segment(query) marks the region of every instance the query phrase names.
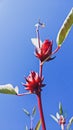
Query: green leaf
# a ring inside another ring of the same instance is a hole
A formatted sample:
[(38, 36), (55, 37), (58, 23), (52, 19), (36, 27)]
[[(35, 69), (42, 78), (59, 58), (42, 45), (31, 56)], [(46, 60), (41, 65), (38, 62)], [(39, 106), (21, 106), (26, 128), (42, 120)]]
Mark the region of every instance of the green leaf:
[(39, 130), (39, 129), (41, 125), (41, 121), (39, 120), (36, 126), (35, 130)]
[(73, 122), (73, 117), (71, 117), (68, 124), (66, 129), (69, 130)]
[(28, 116), (30, 117), (30, 113), (25, 109), (23, 109), (24, 113)]
[(72, 8), (65, 20), (62, 25), (59, 31), (57, 37), (57, 41), (56, 39), (58, 46), (61, 46), (63, 42), (67, 36), (69, 32), (70, 31), (73, 24), (73, 8)]
[(71, 117), (69, 121), (72, 125), (73, 122), (73, 117)]
[(51, 115), (52, 119), (58, 123), (58, 119), (53, 115), (51, 113), (50, 117)]
[(32, 116), (34, 116), (36, 112), (36, 107), (34, 107), (32, 111)]
[(12, 88), (14, 87), (10, 84), (6, 84), (4, 85), (0, 85), (0, 93), (6, 94), (10, 94), (17, 95), (18, 93), (18, 87)]
[(62, 115), (63, 114), (63, 110), (62, 105), (63, 104), (59, 103), (59, 114)]

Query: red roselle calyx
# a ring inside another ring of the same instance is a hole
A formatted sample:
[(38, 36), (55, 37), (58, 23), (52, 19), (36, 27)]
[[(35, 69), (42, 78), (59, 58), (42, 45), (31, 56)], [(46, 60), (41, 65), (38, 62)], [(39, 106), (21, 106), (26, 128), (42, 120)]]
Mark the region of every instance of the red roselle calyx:
[(44, 79), (45, 78), (41, 78), (38, 74), (39, 73), (37, 73), (33, 71), (31, 72), (30, 73), (28, 77), (25, 77), (26, 82), (27, 83), (22, 85), (26, 87), (25, 89), (30, 91), (32, 93), (39, 94), (41, 91), (43, 86), (44, 88), (45, 84), (42, 84), (42, 83)]
[(41, 63), (43, 61), (48, 57), (50, 57), (45, 61), (47, 61), (51, 60), (52, 48), (52, 41), (48, 40), (45, 40), (41, 46), (40, 48), (36, 48), (35, 52), (35, 56), (40, 59)]

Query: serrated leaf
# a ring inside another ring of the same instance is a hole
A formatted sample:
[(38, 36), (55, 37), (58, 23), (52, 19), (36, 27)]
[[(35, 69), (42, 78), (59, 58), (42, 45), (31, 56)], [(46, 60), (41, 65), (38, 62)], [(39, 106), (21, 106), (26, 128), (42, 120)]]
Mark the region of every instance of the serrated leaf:
[(25, 109), (23, 109), (24, 113), (28, 116), (30, 117), (30, 113)]
[[(31, 41), (33, 45), (37, 48), (39, 48), (38, 39), (39, 38), (31, 38)], [(40, 47), (41, 47), (43, 43), (42, 42), (40, 39)]]
[(39, 130), (41, 125), (41, 121), (39, 120), (36, 126), (35, 130)]
[(52, 118), (53, 119), (58, 123), (58, 119), (53, 115), (52, 114), (50, 115)]
[(18, 93), (18, 87), (12, 88), (14, 87), (10, 84), (6, 84), (4, 85), (0, 85), (0, 93), (6, 94), (10, 94), (17, 95)]
[(57, 37), (57, 41), (56, 39), (58, 46), (61, 46), (63, 42), (67, 36), (69, 32), (70, 31), (73, 24), (73, 8), (72, 8), (65, 20), (62, 25), (59, 31)]
[(59, 103), (59, 114), (62, 115), (63, 114), (63, 110), (62, 105), (63, 104)]
[(34, 116), (36, 112), (36, 107), (34, 107), (32, 111), (32, 116)]

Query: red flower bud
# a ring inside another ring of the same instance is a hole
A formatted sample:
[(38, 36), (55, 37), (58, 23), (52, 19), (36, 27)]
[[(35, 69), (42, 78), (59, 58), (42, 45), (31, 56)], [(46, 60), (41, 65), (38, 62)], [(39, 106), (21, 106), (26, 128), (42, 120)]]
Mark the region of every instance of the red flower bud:
[(37, 73), (33, 71), (32, 72), (31, 71), (29, 75), (26, 79), (25, 77), (26, 81), (26, 84), (22, 84), (27, 88), (24, 89), (31, 91), (29, 92), (39, 94), (37, 93), (41, 92), (42, 89), (40, 89), (46, 85), (42, 84), (42, 83), (44, 79), (40, 77), (39, 77), (38, 73)]
[(41, 63), (43, 61), (48, 57), (49, 57), (47, 61), (48, 61), (52, 58), (50, 56), (52, 52), (52, 42), (48, 40), (45, 40), (41, 47), (37, 49), (36, 47), (36, 52), (35, 53), (36, 57), (40, 59)]

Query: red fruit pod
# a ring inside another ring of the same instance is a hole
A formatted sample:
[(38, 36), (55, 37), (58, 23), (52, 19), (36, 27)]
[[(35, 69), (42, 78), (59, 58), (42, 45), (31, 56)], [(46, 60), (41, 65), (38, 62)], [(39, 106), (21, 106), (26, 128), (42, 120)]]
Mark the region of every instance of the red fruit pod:
[(41, 92), (43, 86), (46, 86), (41, 82), (43, 82), (43, 78), (38, 75), (39, 74), (33, 71), (31, 71), (28, 77), (25, 78), (26, 82), (26, 83), (22, 85), (26, 87), (25, 89), (30, 91), (32, 93), (39, 94), (37, 93)]
[(35, 52), (36, 58), (37, 56), (38, 60), (39, 58), (42, 63), (48, 56), (50, 58), (46, 60), (49, 61), (51, 57), (50, 57), (52, 53), (52, 41), (46, 40), (45, 40), (40, 48), (36, 48)]

